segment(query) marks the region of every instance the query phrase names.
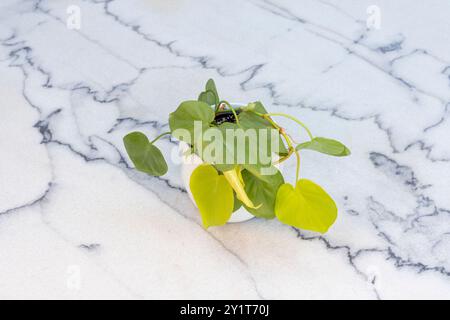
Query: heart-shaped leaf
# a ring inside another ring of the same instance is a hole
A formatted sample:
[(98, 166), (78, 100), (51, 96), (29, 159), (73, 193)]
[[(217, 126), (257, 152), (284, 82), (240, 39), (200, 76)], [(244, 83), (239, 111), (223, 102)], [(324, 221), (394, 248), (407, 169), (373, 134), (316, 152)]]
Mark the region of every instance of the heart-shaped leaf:
[(275, 218), (275, 211), (274, 213), (277, 191), (284, 182), (282, 174), (276, 169), (276, 173), (272, 175), (267, 175), (260, 177), (253, 174), (248, 170), (244, 170), (242, 173), (246, 192), (253, 203), (262, 204), (258, 209), (247, 207), (246, 208), (249, 212), (258, 217), (269, 219)]
[(333, 200), (320, 186), (309, 180), (305, 179), (300, 179), (295, 188), (289, 184), (284, 184), (278, 189), (275, 207), (275, 214), (280, 221), (286, 224), (302, 229), (325, 233), (335, 221), (337, 217), (337, 208)]
[(216, 105), (216, 98), (215, 94), (211, 91), (205, 91), (201, 92), (197, 100), (205, 103), (211, 106), (214, 105)]
[(220, 101), (218, 93), (214, 82), (213, 79), (209, 79), (206, 84), (205, 87), (205, 91), (202, 92), (199, 96), (198, 100), (206, 103), (209, 105), (218, 105)]
[[(200, 125), (201, 130), (206, 130), (214, 119), (214, 112), (211, 107), (207, 104), (203, 102), (199, 101), (185, 101), (180, 104), (176, 111), (172, 112), (169, 116), (169, 125), (173, 136), (178, 139), (182, 140), (188, 143), (192, 144), (193, 140), (191, 141), (189, 140), (194, 139), (194, 125), (197, 120)], [(176, 131), (179, 129), (183, 129), (188, 131), (190, 135), (190, 139), (187, 139), (178, 132)]]
[(193, 172), (190, 179), (190, 188), (195, 201), (199, 209), (202, 219), (203, 225), (206, 229), (211, 226), (218, 226), (223, 225), (230, 219), (234, 206), (234, 199), (233, 190), (223, 175), (219, 175), (217, 170), (211, 165), (207, 164), (204, 164), (197, 167)]
[(296, 150), (306, 149), (313, 150), (319, 152), (330, 155), (340, 157), (350, 155), (350, 151), (345, 145), (340, 142), (336, 140), (320, 137), (315, 137), (310, 141), (297, 145)]
[(160, 176), (165, 174), (168, 169), (167, 164), (161, 152), (157, 147), (150, 143), (147, 137), (143, 133), (139, 132), (132, 132), (124, 137), (123, 141), (126, 149), (129, 156), (136, 168), (138, 170), (154, 176)]

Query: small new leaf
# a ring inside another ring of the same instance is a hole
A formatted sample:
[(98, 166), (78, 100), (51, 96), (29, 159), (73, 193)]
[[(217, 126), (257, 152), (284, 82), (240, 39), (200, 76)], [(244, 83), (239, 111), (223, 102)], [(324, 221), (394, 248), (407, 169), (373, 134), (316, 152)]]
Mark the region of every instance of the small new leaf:
[(216, 105), (216, 98), (215, 94), (211, 91), (205, 91), (201, 92), (197, 100), (205, 103), (211, 106)]
[(157, 147), (150, 143), (147, 137), (143, 133), (139, 132), (132, 132), (124, 137), (123, 141), (127, 152), (129, 156), (136, 168), (138, 170), (154, 176), (160, 176), (165, 174), (168, 169), (167, 164), (161, 152)]
[(216, 100), (216, 104), (215, 102), (216, 106), (220, 101), (219, 97), (215, 83), (213, 79), (209, 79), (206, 84), (205, 89), (205, 91), (209, 91), (214, 93)]
[(199, 95), (198, 100), (206, 103), (211, 106), (212, 105), (216, 106), (220, 103), (219, 97), (214, 81), (211, 79), (209, 79), (206, 84), (205, 87), (205, 91), (204, 91)]
[(334, 156), (341, 157), (345, 156), (350, 155), (350, 151), (345, 145), (340, 142), (336, 140), (320, 137), (315, 137), (310, 141), (297, 145), (296, 150), (307, 149)]

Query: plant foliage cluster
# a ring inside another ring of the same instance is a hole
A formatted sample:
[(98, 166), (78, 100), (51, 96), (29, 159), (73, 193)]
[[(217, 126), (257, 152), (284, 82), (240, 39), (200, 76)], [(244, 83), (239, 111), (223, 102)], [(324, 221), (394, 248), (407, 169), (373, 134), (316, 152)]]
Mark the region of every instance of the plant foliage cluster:
[[(170, 135), (189, 144), (192, 152), (198, 154), (206, 162), (195, 169), (190, 178), (190, 188), (201, 215), (204, 227), (224, 225), (234, 212), (242, 206), (256, 217), (268, 219), (278, 218), (283, 223), (302, 229), (325, 233), (337, 218), (337, 208), (332, 198), (317, 184), (307, 179), (299, 179), (300, 159), (300, 151), (310, 150), (337, 157), (347, 156), (351, 153), (346, 146), (336, 140), (320, 137), (315, 137), (303, 122), (288, 114), (268, 112), (261, 102), (252, 102), (245, 106), (236, 108), (226, 101), (220, 99), (214, 81), (210, 78), (197, 100), (183, 101), (169, 117), (170, 132), (165, 132), (151, 141), (141, 132), (131, 132), (123, 138), (128, 155), (138, 170), (154, 176), (164, 175), (169, 168), (160, 150), (155, 146), (155, 142), (164, 135)], [(257, 157), (255, 162), (249, 163), (249, 153), (253, 152), (249, 146), (244, 146), (246, 156), (243, 161), (233, 156), (236, 146), (236, 141), (224, 141), (223, 154), (231, 153), (230, 161), (225, 163), (209, 161), (198, 151), (207, 147), (212, 142), (193, 131), (219, 130), (219, 132), (244, 130), (275, 130), (277, 135), (266, 134), (266, 146), (277, 146), (276, 150), (266, 150), (270, 154), (277, 154), (277, 160), (266, 164)], [(294, 142), (290, 135), (272, 119), (278, 117), (284, 117), (296, 122), (309, 135), (309, 140), (298, 144)], [(297, 162), (296, 180), (294, 185), (287, 183), (275, 165), (286, 160), (295, 155)], [(270, 169), (271, 174), (263, 174), (266, 169)], [(179, 133), (188, 131), (189, 135)]]

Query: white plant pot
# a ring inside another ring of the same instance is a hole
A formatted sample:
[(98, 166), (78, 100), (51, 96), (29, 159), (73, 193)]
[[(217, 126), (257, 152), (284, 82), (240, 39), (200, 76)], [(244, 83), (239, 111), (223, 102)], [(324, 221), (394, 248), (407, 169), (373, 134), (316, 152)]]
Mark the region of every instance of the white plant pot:
[[(181, 171), (182, 179), (184, 186), (187, 191), (190, 198), (194, 205), (197, 207), (190, 189), (190, 178), (194, 170), (200, 165), (204, 163), (200, 157), (195, 154), (186, 155), (189, 150), (189, 145), (181, 141), (180, 140), (179, 146), (180, 150), (179, 150), (181, 158)], [(242, 207), (234, 212), (228, 222), (229, 223), (234, 223), (246, 221), (255, 217), (247, 211), (244, 207)]]

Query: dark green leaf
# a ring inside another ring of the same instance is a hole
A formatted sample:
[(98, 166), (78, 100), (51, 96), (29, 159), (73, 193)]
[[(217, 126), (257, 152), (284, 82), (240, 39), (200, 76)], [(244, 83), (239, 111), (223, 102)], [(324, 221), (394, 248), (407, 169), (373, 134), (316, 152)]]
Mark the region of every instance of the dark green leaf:
[[(202, 136), (203, 140), (198, 143), (202, 143), (202, 152), (201, 157), (205, 162), (210, 163), (214, 163), (215, 167), (222, 172), (227, 171), (233, 169), (236, 165), (236, 145), (232, 144), (235, 142), (233, 139), (231, 141), (226, 139), (226, 134), (225, 130), (228, 129), (235, 130), (235, 125), (231, 123), (225, 123), (217, 127), (208, 128), (204, 135)], [(210, 142), (205, 139), (209, 136), (213, 137)], [(216, 137), (221, 140), (216, 141)]]
[(269, 219), (275, 218), (275, 213), (274, 211), (277, 192), (279, 188), (284, 182), (283, 176), (275, 167), (276, 172), (275, 174), (262, 176), (256, 176), (246, 169), (242, 173), (246, 192), (254, 204), (260, 206), (257, 209), (245, 207), (249, 212), (258, 217)]
[(126, 149), (129, 156), (136, 168), (138, 170), (154, 176), (160, 176), (165, 174), (168, 169), (167, 164), (162, 154), (158, 148), (149, 142), (148, 138), (144, 134), (140, 132), (132, 132), (124, 137), (123, 141)]
[(320, 137), (314, 137), (313, 140), (297, 145), (296, 150), (306, 149), (313, 150), (319, 152), (330, 155), (340, 157), (350, 155), (350, 150), (344, 145), (340, 142), (336, 140)]

